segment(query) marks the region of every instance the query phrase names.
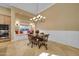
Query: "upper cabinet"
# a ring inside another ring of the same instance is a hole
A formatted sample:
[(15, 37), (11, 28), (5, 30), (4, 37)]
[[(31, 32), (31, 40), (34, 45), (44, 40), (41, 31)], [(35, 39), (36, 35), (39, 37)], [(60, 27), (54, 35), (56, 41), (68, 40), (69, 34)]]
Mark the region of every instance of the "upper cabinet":
[(0, 15), (0, 24), (4, 24), (4, 16), (2, 15)]
[(4, 19), (4, 23), (6, 24), (10, 24), (11, 22), (11, 17), (9, 16), (5, 16)]
[(10, 20), (11, 22), (11, 17), (9, 16), (4, 15), (0, 15), (0, 24), (10, 24), (11, 23)]

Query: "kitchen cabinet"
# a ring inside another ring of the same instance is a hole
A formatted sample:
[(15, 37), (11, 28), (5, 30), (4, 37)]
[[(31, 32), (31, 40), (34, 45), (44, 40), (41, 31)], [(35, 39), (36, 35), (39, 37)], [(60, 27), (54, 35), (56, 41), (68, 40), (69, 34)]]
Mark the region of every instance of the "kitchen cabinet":
[[(6, 16), (6, 15), (0, 15), (0, 25), (7, 25), (9, 27), (9, 29), (6, 30), (3, 30), (2, 29), (0, 31), (5, 31), (4, 35), (2, 35), (3, 37), (0, 36), (0, 43), (1, 41), (8, 41), (8, 40), (11, 40), (11, 31), (10, 30), (11, 28), (10, 28), (10, 25), (11, 25), (11, 17), (10, 16)], [(6, 35), (7, 36), (8, 35), (8, 38), (6, 40), (4, 36)], [(6, 31), (9, 33), (7, 34)], [(0, 27), (1, 27), (1, 26)], [(6, 27), (5, 27), (6, 28)], [(9, 35), (8, 34), (9, 34)]]
[(10, 26), (11, 21), (11, 17), (9, 16), (4, 16), (4, 22), (5, 24), (9, 24)]
[(10, 20), (11, 22), (11, 17), (9, 16), (4, 15), (0, 15), (0, 24), (10, 24), (11, 23)]
[(4, 16), (2, 15), (0, 15), (0, 24), (4, 24)]

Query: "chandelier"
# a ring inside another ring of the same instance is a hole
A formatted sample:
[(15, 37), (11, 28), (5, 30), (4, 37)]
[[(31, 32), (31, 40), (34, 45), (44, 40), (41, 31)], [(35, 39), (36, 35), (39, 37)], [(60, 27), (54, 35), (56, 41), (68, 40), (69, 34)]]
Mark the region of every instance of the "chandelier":
[(41, 22), (45, 21), (45, 19), (46, 17), (39, 15), (36, 16), (30, 19), (30, 21), (36, 22), (40, 21)]
[(47, 17), (41, 16), (43, 15), (38, 14), (39, 4), (37, 2), (36, 7), (37, 15), (30, 19), (30, 21), (34, 22), (35, 23), (40, 22), (44, 22), (46, 18)]

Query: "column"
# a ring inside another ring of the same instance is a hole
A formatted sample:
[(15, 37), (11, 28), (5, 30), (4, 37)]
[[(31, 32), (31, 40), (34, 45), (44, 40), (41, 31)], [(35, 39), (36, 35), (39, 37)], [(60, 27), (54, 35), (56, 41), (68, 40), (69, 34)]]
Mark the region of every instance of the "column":
[(11, 41), (15, 40), (14, 39), (15, 31), (15, 10), (12, 6), (11, 9)]

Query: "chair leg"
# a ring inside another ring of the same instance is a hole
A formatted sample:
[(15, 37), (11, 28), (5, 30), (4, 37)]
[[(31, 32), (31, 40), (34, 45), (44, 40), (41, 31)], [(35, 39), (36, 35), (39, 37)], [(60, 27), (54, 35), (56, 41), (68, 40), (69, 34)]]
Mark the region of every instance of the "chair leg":
[(43, 43), (44, 46), (46, 50), (48, 50), (47, 45), (48, 44)]
[(46, 50), (48, 50), (47, 45), (46, 43), (45, 46)]
[(31, 48), (33, 48), (33, 43), (32, 41)]
[(40, 43), (39, 48), (40, 50), (41, 45)]
[(26, 44), (29, 45), (32, 43), (30, 42), (28, 43)]
[(41, 45), (39, 42), (38, 44), (39, 50), (41, 46)]

